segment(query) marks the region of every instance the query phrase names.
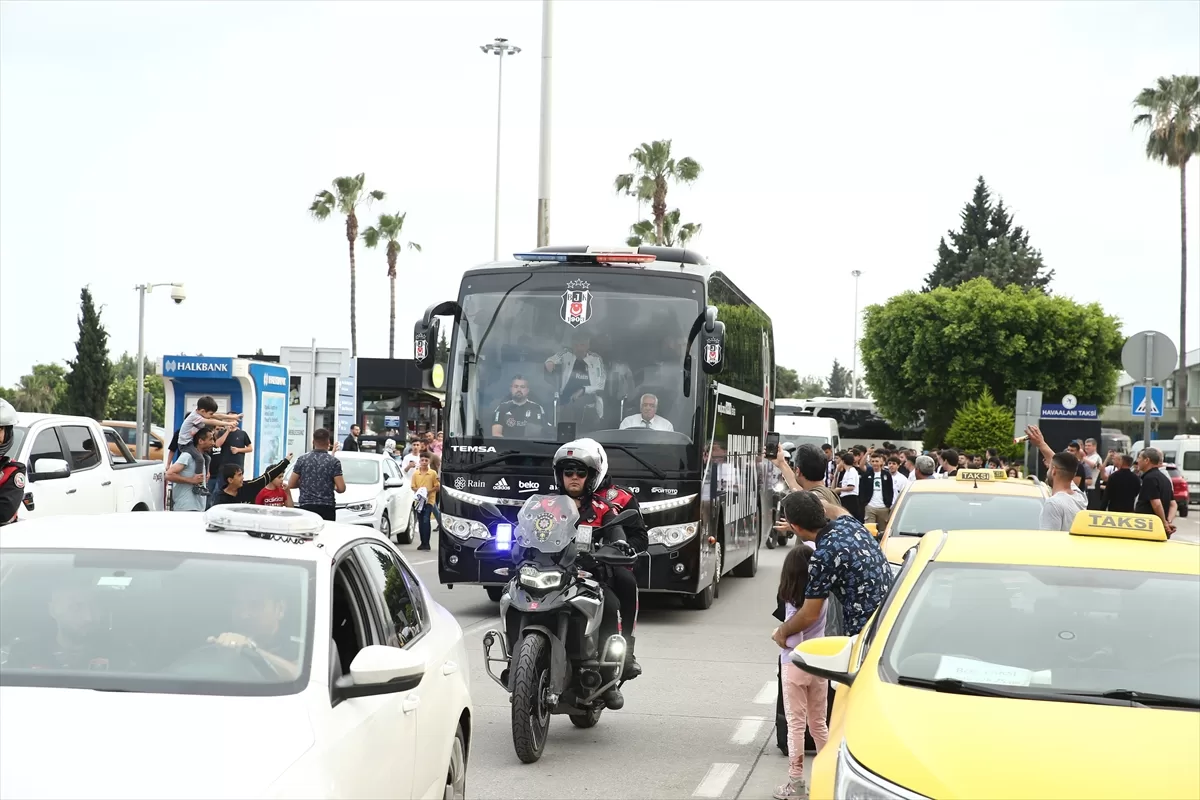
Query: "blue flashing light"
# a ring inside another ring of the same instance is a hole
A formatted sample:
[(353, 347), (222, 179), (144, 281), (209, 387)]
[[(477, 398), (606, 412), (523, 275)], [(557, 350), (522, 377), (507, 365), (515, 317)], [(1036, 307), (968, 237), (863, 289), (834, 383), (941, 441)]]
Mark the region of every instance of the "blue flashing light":
[(513, 258), (521, 261), (538, 262), (567, 262), (570, 255), (563, 253), (516, 253)]
[(496, 524), (495, 536), (496, 546), (497, 550), (510, 550), (512, 545), (513, 531), (513, 524), (504, 522)]

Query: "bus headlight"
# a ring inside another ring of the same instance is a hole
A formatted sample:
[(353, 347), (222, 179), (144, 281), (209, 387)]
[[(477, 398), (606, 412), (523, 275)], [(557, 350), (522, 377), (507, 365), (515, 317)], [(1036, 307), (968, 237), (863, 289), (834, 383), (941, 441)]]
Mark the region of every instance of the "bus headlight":
[(442, 514), (444, 529), (451, 535), (461, 540), (474, 539), (486, 540), (490, 538), (488, 530), (483, 523), (446, 514)]
[(680, 524), (654, 527), (648, 531), (648, 539), (651, 544), (660, 544), (670, 547), (679, 546), (697, 535), (699, 527), (698, 521)]

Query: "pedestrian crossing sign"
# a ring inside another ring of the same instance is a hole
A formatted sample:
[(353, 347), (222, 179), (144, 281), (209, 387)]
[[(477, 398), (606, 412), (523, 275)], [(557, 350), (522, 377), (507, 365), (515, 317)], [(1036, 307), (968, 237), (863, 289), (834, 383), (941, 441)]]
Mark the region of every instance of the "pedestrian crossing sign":
[(1160, 386), (1151, 387), (1148, 398), (1145, 385), (1133, 385), (1132, 390), (1132, 417), (1144, 417), (1148, 415), (1152, 417), (1162, 417), (1164, 404), (1164, 388)]

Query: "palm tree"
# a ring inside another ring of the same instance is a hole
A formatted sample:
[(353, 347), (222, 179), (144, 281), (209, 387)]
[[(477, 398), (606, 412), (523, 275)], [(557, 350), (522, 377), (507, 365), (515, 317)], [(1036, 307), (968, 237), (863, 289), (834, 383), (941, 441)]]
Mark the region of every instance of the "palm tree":
[(631, 226), (631, 234), (626, 241), (627, 246), (638, 247), (644, 244), (659, 245), (670, 247), (679, 246), (686, 247), (690, 240), (700, 233), (703, 225), (699, 223), (688, 223), (680, 225), (680, 209), (674, 209), (665, 216), (662, 227), (663, 236), (659, 240), (655, 223), (649, 220), (643, 220)]
[(368, 204), (373, 200), (384, 200), (385, 192), (378, 190), (366, 191), (365, 186), (365, 174), (361, 173), (353, 177), (339, 177), (333, 180), (334, 193), (326, 190), (317, 193), (308, 211), (316, 220), (323, 221), (336, 211), (346, 216), (346, 235), (349, 247), (350, 269), (350, 320), (352, 357), (357, 357), (356, 302), (356, 277), (355, 242), (358, 237), (358, 223), (356, 210), (359, 206)]
[(658, 140), (642, 144), (630, 154), (630, 160), (636, 165), (633, 172), (619, 175), (613, 180), (617, 193), (637, 197), (640, 201), (649, 201), (654, 222), (656, 241), (665, 241), (663, 228), (668, 211), (666, 202), (669, 180), (678, 183), (693, 183), (703, 170), (697, 161), (689, 157), (674, 159), (671, 154), (671, 140)]
[(1185, 432), (1187, 422), (1186, 319), (1187, 252), (1186, 243), (1186, 167), (1191, 157), (1200, 153), (1200, 76), (1190, 75), (1157, 78), (1156, 86), (1143, 89), (1134, 100), (1134, 106), (1142, 111), (1133, 119), (1133, 126), (1147, 128), (1146, 155), (1149, 159), (1180, 169), (1181, 239), (1181, 273), (1179, 363), (1176, 384), (1176, 395), (1179, 412), (1180, 433)]
[(19, 410), (30, 413), (54, 413), (57, 399), (54, 387), (42, 376), (30, 374), (22, 377), (15, 391), (14, 407)]
[[(363, 233), (362, 237), (367, 247), (374, 249), (382, 239), (387, 241), (386, 253), (390, 286), (389, 360), (394, 357), (396, 281), (396, 261), (402, 246), (399, 241), (406, 217), (406, 212), (392, 215), (381, 214), (377, 225), (368, 227)], [(410, 241), (405, 244), (410, 249), (421, 253), (421, 245)]]

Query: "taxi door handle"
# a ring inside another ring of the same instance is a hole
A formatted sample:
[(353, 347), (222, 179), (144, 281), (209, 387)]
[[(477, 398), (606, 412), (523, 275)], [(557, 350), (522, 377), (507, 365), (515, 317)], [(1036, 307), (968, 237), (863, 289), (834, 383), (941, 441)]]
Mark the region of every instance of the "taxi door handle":
[(402, 711), (406, 714), (416, 710), (421, 705), (421, 699), (419, 695), (411, 694), (402, 702)]
[(448, 676), (457, 673), (459, 669), (457, 663), (452, 661), (448, 661), (443, 664), (442, 673), (444, 676)]

